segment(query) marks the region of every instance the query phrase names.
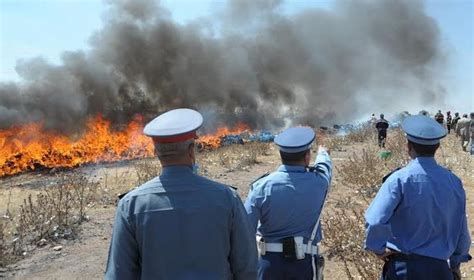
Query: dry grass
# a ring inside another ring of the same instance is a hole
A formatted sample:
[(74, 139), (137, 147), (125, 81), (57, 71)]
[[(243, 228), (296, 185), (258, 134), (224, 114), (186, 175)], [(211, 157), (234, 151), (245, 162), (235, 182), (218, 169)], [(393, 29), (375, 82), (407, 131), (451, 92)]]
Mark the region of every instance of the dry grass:
[(10, 263), (7, 245), (6, 240), (5, 231), (4, 227), (5, 229), (4, 221), (2, 220), (0, 220), (0, 268), (2, 267), (6, 267), (7, 264)]
[(253, 165), (259, 163), (259, 156), (268, 154), (270, 145), (267, 143), (250, 142), (243, 145), (234, 145), (226, 146), (214, 151), (205, 151), (198, 154), (197, 160), (204, 173), (206, 173), (209, 166), (219, 166), (223, 167), (229, 171), (238, 170), (245, 170), (249, 168)]
[(342, 163), (337, 169), (337, 173), (347, 190), (344, 196), (337, 198), (333, 207), (328, 211), (329, 215), (324, 221), (325, 231), (326, 234), (323, 242), (327, 249), (328, 257), (341, 262), (344, 266), (344, 270), (348, 279), (375, 279), (380, 275), (381, 262), (372, 254), (364, 250), (363, 246), (365, 235), (365, 229), (364, 212), (377, 191), (386, 172), (386, 168), (382, 159), (378, 156), (376, 148), (368, 148), (359, 153), (353, 153), (348, 160)]
[(32, 250), (40, 243), (51, 242), (55, 242), (61, 239), (72, 239), (76, 236), (78, 227), (82, 222), (88, 219), (87, 215), (87, 211), (91, 202), (94, 198), (97, 188), (97, 183), (94, 183), (86, 177), (78, 173), (71, 172), (67, 174), (58, 175), (58, 178), (50, 185), (41, 187), (39, 191), (34, 195), (30, 194), (24, 199), (20, 205), (13, 205), (12, 210), (8, 204), (0, 232), (0, 236), (2, 236), (2, 250), (3, 258), (7, 263), (18, 259), (14, 256), (23, 256)]
[(348, 141), (347, 141), (346, 137), (342, 136), (332, 136), (334, 137), (326, 138), (324, 139), (323, 144), (331, 151), (344, 151), (344, 146), (348, 145)]
[(146, 159), (138, 162), (134, 164), (134, 168), (136, 172), (137, 178), (137, 185), (140, 185), (154, 178), (160, 174), (161, 170), (161, 166), (158, 159), (154, 158), (149, 158), (151, 159)]
[(369, 123), (366, 123), (359, 126), (359, 127), (352, 130), (345, 136), (345, 140), (349, 143), (366, 143), (374, 141), (376, 141), (377, 137), (376, 129), (373, 125)]

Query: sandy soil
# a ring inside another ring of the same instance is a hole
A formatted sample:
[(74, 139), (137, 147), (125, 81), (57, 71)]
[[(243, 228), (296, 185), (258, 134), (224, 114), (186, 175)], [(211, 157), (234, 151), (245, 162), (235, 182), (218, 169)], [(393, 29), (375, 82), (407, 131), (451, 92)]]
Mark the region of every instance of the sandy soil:
[[(0, 269), (0, 278), (13, 279), (99, 279), (103, 277), (113, 222), (114, 206), (103, 206), (99, 205), (88, 212), (90, 220), (81, 226), (79, 238), (73, 241), (64, 241), (60, 243), (50, 244), (42, 248), (37, 249), (20, 261), (6, 269)], [(278, 152), (271, 147), (267, 155), (259, 157), (259, 163), (245, 170), (239, 170), (229, 171), (218, 164), (210, 165), (202, 168), (204, 175), (230, 185), (237, 187), (242, 199), (246, 197), (249, 183), (265, 172), (274, 170), (279, 164)], [(34, 186), (36, 180), (43, 180), (48, 179), (48, 174), (31, 173), (0, 180), (0, 213), (4, 213), (9, 197), (12, 205), (18, 204), (30, 193), (38, 192)], [(474, 176), (472, 171), (463, 178), (468, 198), (467, 204), (469, 215), (470, 230), (474, 230)], [(327, 260), (325, 275), (326, 279), (347, 279), (342, 269), (341, 264), (333, 260)], [(332, 158), (336, 166), (346, 159), (348, 154), (362, 149), (363, 144), (345, 147), (345, 151), (332, 151)], [(344, 195), (344, 189), (338, 181), (337, 176), (328, 200), (331, 204), (332, 198)], [(467, 279), (474, 279), (474, 263), (463, 266), (463, 270)], [(100, 167), (106, 171), (122, 172), (128, 167), (121, 165), (120, 171), (113, 165)], [(52, 248), (58, 245), (63, 245), (62, 250), (55, 252)], [(12, 196), (7, 195), (11, 190)], [(473, 170), (471, 161), (471, 171)]]

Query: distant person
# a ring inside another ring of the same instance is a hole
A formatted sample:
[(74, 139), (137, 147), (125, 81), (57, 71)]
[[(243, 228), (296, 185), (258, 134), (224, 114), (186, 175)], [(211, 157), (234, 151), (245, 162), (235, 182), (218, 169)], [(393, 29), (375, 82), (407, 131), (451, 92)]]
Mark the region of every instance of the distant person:
[(419, 112), (419, 116), (420, 115), (428, 116), (429, 118), (429, 114), (430, 115), (428, 111), (424, 110), (422, 110)]
[[(456, 135), (456, 132), (457, 124), (460, 119), (459, 113), (457, 112), (456, 112), (452, 121), (452, 129), (455, 133)], [(458, 136), (457, 134), (456, 136)]]
[(255, 240), (245, 210), (239, 197), (230, 187), (197, 175), (193, 171), (196, 159), (195, 148), (196, 130), (204, 123), (201, 114), (191, 109), (175, 109), (160, 115), (145, 126), (144, 133), (152, 138), (155, 145), (155, 151), (163, 167), (161, 175), (142, 185), (125, 195), (118, 203), (110, 247), (105, 279), (238, 279), (243, 280), (256, 279), (257, 251)]
[(328, 150), (320, 145), (315, 162), (310, 167), (311, 155), (311, 145), (315, 138), (314, 130), (308, 127), (294, 127), (286, 130), (274, 138), (274, 142), (279, 147), (282, 164), (276, 171), (255, 181), (245, 202), (245, 206), (254, 233), (257, 233), (260, 257), (258, 264), (258, 280), (291, 280), (322, 279), (323, 259), (319, 254), (318, 245), (322, 238), (320, 226), (320, 217), (323, 205), (330, 185), (332, 174), (332, 165)]
[(469, 136), (469, 131), (470, 119), (469, 119), (467, 114), (463, 114), (463, 117), (459, 120), (457, 125), (456, 132), (460, 137), (463, 151), (467, 151), (467, 147), (469, 142), (470, 134)]
[(365, 248), (373, 252), (385, 262), (381, 279), (386, 280), (404, 279), (409, 280), (452, 280), (454, 275), (460, 277), (460, 263), (471, 260), (469, 253), (471, 245), (470, 234), (467, 223), (466, 212), (466, 195), (461, 180), (449, 170), (439, 165), (434, 158), (436, 152), (440, 145), (440, 139), (446, 136), (446, 129), (434, 120), (428, 117), (419, 115), (406, 118), (402, 124), (402, 129), (406, 133), (408, 153), (412, 160), (408, 165), (386, 176), (383, 183), (376, 196), (365, 213), (366, 227)]
[(377, 119), (374, 113), (373, 113), (370, 118), (369, 123), (371, 124), (375, 124), (377, 120)]
[(449, 111), (447, 111), (446, 121), (447, 131), (448, 129), (448, 133), (449, 135), (451, 130), (452, 124), (452, 119), (451, 112)]
[(442, 110), (438, 110), (438, 113), (436, 113), (434, 118), (435, 118), (436, 121), (442, 125), (444, 124), (444, 116), (441, 111)]
[(384, 114), (380, 114), (380, 119), (376, 122), (375, 126), (378, 132), (378, 143), (379, 147), (384, 148), (387, 136), (387, 130), (389, 126), (389, 125), (388, 121), (384, 119)]
[(471, 112), (470, 115), (469, 131), (470, 139), (469, 144), (470, 142), (470, 154), (473, 155), (474, 155), (474, 112)]

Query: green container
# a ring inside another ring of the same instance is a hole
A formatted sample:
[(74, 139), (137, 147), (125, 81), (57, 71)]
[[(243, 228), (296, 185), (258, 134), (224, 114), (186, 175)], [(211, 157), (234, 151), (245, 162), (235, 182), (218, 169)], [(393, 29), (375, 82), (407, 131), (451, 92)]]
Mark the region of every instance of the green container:
[(393, 152), (387, 151), (382, 151), (379, 153), (379, 157), (384, 160), (386, 160), (391, 157), (392, 153)]

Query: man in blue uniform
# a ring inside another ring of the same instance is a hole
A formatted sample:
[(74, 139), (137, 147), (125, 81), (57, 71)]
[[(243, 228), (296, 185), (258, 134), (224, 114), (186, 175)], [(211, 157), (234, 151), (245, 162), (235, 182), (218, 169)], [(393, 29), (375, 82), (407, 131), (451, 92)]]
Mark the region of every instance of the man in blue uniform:
[(466, 217), (466, 196), (460, 179), (448, 170), (437, 164), (434, 155), (440, 144), (440, 139), (446, 136), (446, 130), (441, 125), (431, 118), (420, 115), (407, 117), (402, 124), (402, 128), (406, 134), (408, 152), (412, 160), (407, 166), (394, 172), (386, 178), (375, 198), (366, 212), (366, 248), (374, 253), (385, 261), (382, 279), (406, 279), (421, 280), (436, 279), (443, 280), (453, 279), (453, 271), (458, 271), (460, 263), (468, 261), (470, 257), (468, 253), (471, 244)]
[(202, 279), (209, 280), (238, 279), (247, 280), (256, 278), (257, 254), (255, 240), (242, 203), (237, 194), (229, 187), (194, 174), (192, 169), (195, 162), (195, 146), (196, 130), (202, 125), (203, 119), (200, 113), (189, 109), (176, 109), (163, 114), (151, 121), (144, 129), (145, 134), (152, 137), (155, 144), (155, 150), (163, 168), (161, 175), (125, 195), (118, 203), (105, 278), (110, 279), (170, 279), (175, 280)]
[[(315, 138), (314, 130), (307, 127), (296, 127), (285, 130), (273, 140), (279, 147), (281, 158), (283, 164), (274, 172), (254, 182), (245, 203), (245, 207), (254, 233), (258, 233), (257, 240), (260, 256), (258, 266), (258, 279), (282, 280), (287, 279), (313, 279), (314, 274), (319, 274), (319, 280), (322, 276), (322, 262), (318, 254), (317, 243), (322, 239), (319, 220), (325, 198), (330, 184), (332, 173), (332, 164), (327, 150), (320, 146), (314, 165), (309, 168), (311, 157), (311, 145)], [(312, 270), (315, 264), (317, 270)]]

